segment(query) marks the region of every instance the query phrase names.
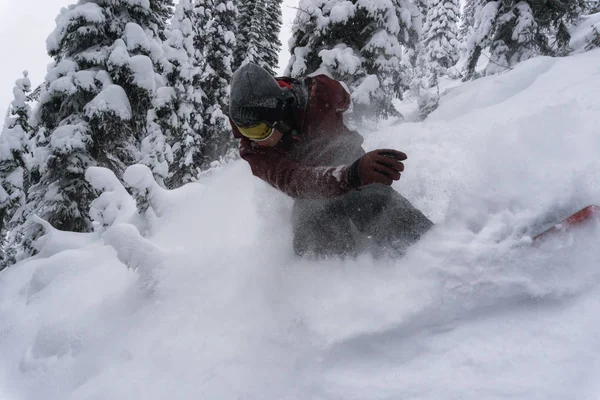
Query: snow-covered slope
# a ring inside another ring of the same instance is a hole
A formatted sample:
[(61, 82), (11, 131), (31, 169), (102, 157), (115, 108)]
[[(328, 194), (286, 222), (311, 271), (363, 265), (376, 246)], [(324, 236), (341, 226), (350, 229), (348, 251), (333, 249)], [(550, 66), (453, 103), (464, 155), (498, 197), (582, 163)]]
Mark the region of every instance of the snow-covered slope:
[(598, 225), (535, 249), (529, 245), (531, 235), (562, 216), (600, 199), (600, 50), (562, 59), (538, 58), (524, 63), (511, 72), (458, 86), (444, 97), (440, 107), (426, 122), (390, 125), (378, 132), (364, 132), (367, 148), (395, 147), (409, 153), (406, 173), (395, 186), (438, 224), (403, 260), (375, 260), (368, 254), (356, 260), (308, 261), (293, 256), (289, 218), (292, 201), (251, 176), (249, 168), (243, 161), (224, 166), (195, 184), (161, 195), (158, 216), (149, 227), (151, 235), (143, 239), (133, 225), (117, 224), (102, 235), (67, 237), (55, 231), (48, 236), (41, 256), (0, 273), (0, 399), (345, 399), (597, 399), (600, 395), (600, 265), (599, 229)]

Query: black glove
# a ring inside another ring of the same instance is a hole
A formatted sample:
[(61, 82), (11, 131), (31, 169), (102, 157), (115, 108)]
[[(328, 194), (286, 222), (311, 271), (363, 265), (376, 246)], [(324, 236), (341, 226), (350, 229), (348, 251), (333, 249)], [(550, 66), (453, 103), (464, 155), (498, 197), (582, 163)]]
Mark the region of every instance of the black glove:
[(404, 169), (404, 165), (401, 161), (406, 160), (407, 156), (405, 153), (390, 149), (379, 149), (367, 153), (353, 163), (349, 171), (349, 182), (352, 187), (358, 187), (374, 183), (379, 183), (387, 185), (391, 185), (393, 181), (399, 180), (401, 173)]

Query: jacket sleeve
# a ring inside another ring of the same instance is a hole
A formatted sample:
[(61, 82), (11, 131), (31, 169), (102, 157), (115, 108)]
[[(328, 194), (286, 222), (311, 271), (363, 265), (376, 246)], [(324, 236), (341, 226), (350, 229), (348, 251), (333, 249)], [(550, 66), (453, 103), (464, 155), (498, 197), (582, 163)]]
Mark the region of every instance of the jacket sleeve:
[(241, 157), (248, 162), (254, 175), (265, 181), (274, 187), (292, 197), (309, 199), (328, 198), (339, 196), (347, 192), (356, 186), (351, 176), (352, 165), (330, 166), (304, 166), (280, 153), (274, 151), (264, 150), (264, 151), (252, 149), (249, 141), (243, 139), (240, 148)]

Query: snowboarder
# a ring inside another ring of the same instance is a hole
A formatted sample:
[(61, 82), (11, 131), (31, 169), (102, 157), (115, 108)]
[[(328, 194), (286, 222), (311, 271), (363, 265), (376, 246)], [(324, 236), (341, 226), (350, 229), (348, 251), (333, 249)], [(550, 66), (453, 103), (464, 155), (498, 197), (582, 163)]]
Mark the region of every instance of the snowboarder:
[(295, 254), (320, 257), (355, 255), (366, 247), (401, 254), (434, 224), (391, 187), (392, 182), (399, 180), (407, 157), (404, 153), (390, 149), (380, 149), (365, 153), (362, 147), (363, 137), (345, 126), (342, 113), (350, 106), (350, 96), (340, 83), (324, 75), (295, 79), (284, 77), (275, 78), (258, 65), (250, 63), (239, 68), (232, 77), (229, 113), (234, 137), (241, 139), (239, 151), (242, 158), (248, 162), (254, 175), (295, 199), (292, 214)]

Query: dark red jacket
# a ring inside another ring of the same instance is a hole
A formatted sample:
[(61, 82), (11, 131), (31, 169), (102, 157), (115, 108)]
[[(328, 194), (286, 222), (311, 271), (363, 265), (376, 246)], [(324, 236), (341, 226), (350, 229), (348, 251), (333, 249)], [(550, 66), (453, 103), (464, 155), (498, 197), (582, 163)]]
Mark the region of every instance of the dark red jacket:
[[(305, 78), (295, 84), (305, 84), (308, 89), (308, 98), (306, 107), (297, 109), (294, 114), (299, 125), (297, 132), (284, 135), (280, 142), (274, 147), (263, 147), (242, 136), (235, 124), (231, 123), (234, 137), (241, 139), (239, 150), (241, 157), (250, 164), (253, 174), (294, 198), (328, 198), (342, 195), (353, 188), (350, 183), (348, 173), (351, 164), (365, 153), (362, 147), (363, 138), (356, 132), (349, 129), (344, 125), (342, 113), (350, 106), (350, 96), (340, 83), (324, 75)], [(276, 78), (290, 82), (287, 78)]]

